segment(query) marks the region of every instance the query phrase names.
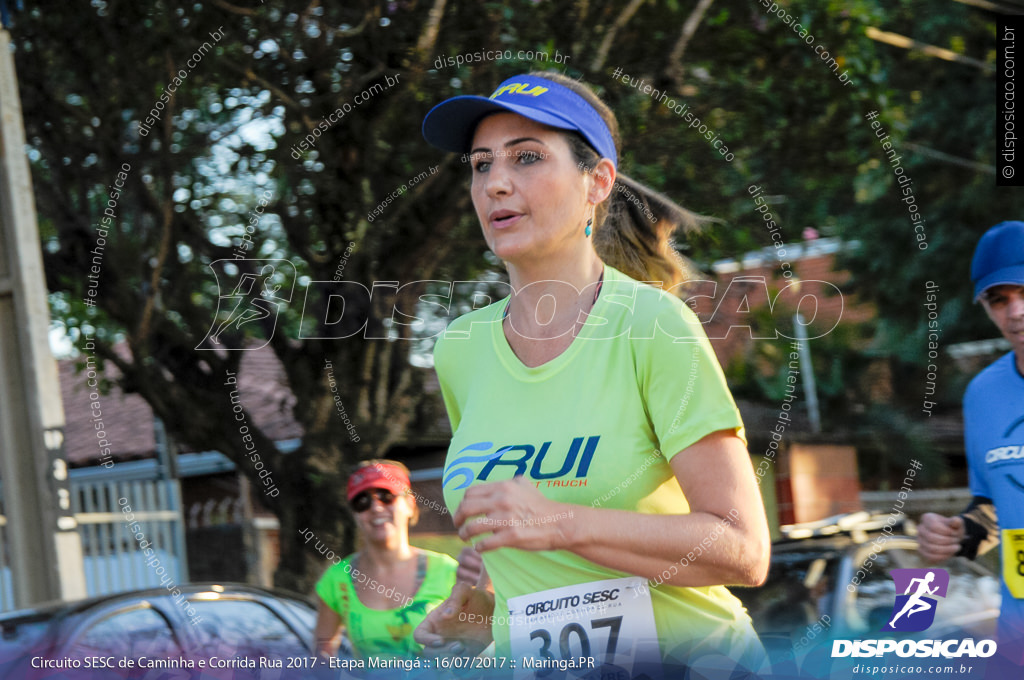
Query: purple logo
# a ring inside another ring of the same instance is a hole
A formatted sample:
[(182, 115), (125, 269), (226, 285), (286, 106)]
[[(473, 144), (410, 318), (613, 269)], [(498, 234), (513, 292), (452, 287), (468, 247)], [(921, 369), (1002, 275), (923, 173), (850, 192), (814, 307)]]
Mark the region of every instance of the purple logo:
[(886, 631), (919, 632), (930, 627), (934, 621), (937, 603), (936, 597), (946, 597), (950, 577), (946, 570), (937, 568), (930, 569), (908, 568), (906, 569), (892, 569), (890, 573), (895, 583), (897, 596), (890, 620), (881, 630)]

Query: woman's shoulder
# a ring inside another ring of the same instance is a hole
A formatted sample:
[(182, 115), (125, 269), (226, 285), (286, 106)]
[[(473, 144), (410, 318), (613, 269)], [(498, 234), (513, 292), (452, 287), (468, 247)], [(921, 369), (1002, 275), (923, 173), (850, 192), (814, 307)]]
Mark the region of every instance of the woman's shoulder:
[(496, 320), (500, 314), (499, 307), (503, 307), (507, 302), (508, 298), (504, 298), (486, 306), (461, 315), (452, 320), (442, 332), (438, 335), (435, 348), (455, 341), (468, 340), (484, 332), (488, 325)]
[(490, 304), (463, 314), (453, 319), (439, 337), (460, 339), (460, 333), (468, 333), (474, 324), (488, 324), (494, 321), (499, 313), (498, 307), (504, 307), (508, 300), (508, 296)]
[(340, 607), (347, 607), (347, 593), (350, 586), (349, 581), (353, 554), (328, 567), (316, 583), (315, 592), (330, 606), (337, 611), (341, 611)]
[(456, 318), (448, 324), (447, 328), (437, 336), (433, 350), (435, 369), (440, 373), (461, 365), (465, 365), (466, 351), (471, 347), (483, 347), (491, 332), (488, 325), (500, 320), (501, 311), (497, 308), (504, 306), (507, 302), (506, 298), (484, 307), (471, 311)]
[(649, 339), (666, 334), (673, 339), (698, 337), (702, 332), (702, 326), (695, 313), (674, 293), (653, 285), (635, 280), (609, 266), (611, 273), (609, 279), (612, 283), (610, 293), (624, 313), (628, 313), (629, 335), (630, 339)]

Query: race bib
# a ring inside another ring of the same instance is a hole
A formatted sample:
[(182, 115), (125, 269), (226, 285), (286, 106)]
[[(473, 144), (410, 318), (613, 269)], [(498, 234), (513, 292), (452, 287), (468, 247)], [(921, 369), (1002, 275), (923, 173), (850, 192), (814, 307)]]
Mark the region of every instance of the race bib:
[(542, 591), (509, 599), (510, 643), (516, 678), (543, 677), (556, 671), (566, 670), (581, 675), (607, 664), (617, 666), (631, 675), (635, 664), (660, 660), (660, 650), (647, 580), (639, 577), (625, 577), (591, 582)]
[(1001, 547), (1003, 566), (1003, 578), (1012, 596), (1017, 599), (1024, 599), (1024, 529), (1006, 529), (1001, 531)]

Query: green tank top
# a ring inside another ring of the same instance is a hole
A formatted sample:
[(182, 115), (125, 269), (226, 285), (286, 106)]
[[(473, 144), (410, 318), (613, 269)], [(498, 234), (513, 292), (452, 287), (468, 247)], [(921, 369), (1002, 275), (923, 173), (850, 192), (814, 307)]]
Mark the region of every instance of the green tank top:
[[(360, 658), (375, 657), (408, 657), (422, 655), (422, 646), (413, 640), (413, 631), (429, 612), (449, 596), (455, 583), (457, 562), (447, 555), (419, 549), (420, 586), (414, 594), (408, 597), (396, 592), (394, 586), (377, 582), (352, 564), (355, 554), (349, 556), (326, 571), (316, 585), (315, 590), (325, 604), (339, 615), (355, 654)], [(357, 582), (395, 599), (395, 608), (380, 610), (367, 607), (358, 599), (355, 587)]]

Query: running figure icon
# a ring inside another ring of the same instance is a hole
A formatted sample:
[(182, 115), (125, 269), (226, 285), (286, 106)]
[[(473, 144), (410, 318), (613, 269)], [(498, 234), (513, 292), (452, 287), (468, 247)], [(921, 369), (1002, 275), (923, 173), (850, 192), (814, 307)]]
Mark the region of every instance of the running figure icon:
[(262, 298), (264, 294), (271, 298), (275, 298), (281, 288), (280, 284), (271, 289), (269, 283), (275, 273), (275, 268), (269, 264), (262, 267), (259, 275), (244, 273), (235, 288), (227, 297), (239, 299), (237, 303), (228, 316), (209, 337), (210, 341), (217, 345), (221, 344), (220, 337), (222, 332), (229, 329), (233, 324), (239, 331), (244, 324), (261, 320), (271, 316), (275, 308), (274, 303)]
[[(925, 595), (933, 595), (939, 590), (939, 586), (930, 589), (928, 586), (934, 579), (934, 572), (928, 572), (925, 577), (912, 579), (903, 595), (911, 595), (903, 607), (893, 618), (889, 623), (889, 626), (894, 628), (896, 620), (905, 614), (908, 618), (916, 613), (929, 610), (933, 607), (933, 603), (920, 599)], [(914, 584), (919, 584), (915, 593), (911, 594)]]
[(292, 300), (297, 276), (294, 264), (284, 259), (225, 259), (207, 264), (217, 278), (218, 305), (207, 334), (196, 350), (257, 350), (267, 345), (275, 332), (280, 314)]
[(911, 632), (922, 631), (931, 626), (934, 621), (937, 607), (937, 598), (945, 598), (949, 585), (949, 574), (945, 569), (892, 569), (890, 574), (894, 580), (896, 593), (903, 593), (897, 595), (890, 620), (883, 630)]

